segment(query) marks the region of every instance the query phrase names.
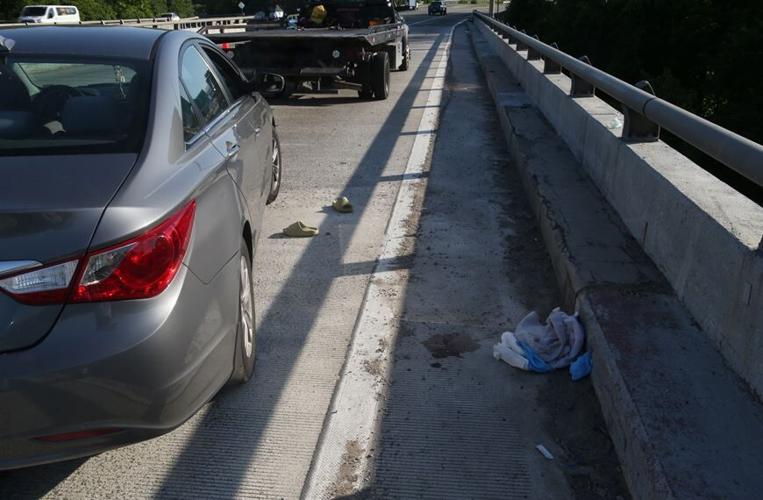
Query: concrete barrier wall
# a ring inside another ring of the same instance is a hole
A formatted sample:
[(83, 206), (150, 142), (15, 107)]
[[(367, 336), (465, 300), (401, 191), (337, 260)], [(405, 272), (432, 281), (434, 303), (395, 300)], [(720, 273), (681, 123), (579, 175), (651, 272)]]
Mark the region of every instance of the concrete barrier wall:
[(543, 75), (543, 61), (527, 61), (527, 51), (520, 52), (476, 18), (475, 25), (482, 33), (537, 107), (563, 139), (636, 239), (667, 278), (678, 295), (736, 372), (747, 381), (760, 397), (763, 393), (763, 208), (727, 186), (663, 142), (629, 144), (620, 139), (624, 119), (622, 114), (597, 97), (585, 98), (569, 98), (570, 80), (566, 75)]

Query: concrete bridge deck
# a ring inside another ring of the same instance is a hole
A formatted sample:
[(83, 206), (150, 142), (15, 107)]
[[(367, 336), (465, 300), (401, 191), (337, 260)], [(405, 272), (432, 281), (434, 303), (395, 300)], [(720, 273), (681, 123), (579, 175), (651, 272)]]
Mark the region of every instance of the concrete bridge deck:
[[(763, 410), (737, 373), (756, 375), (754, 357), (736, 366), (715, 339), (742, 326), (725, 324), (708, 333), (710, 323), (693, 321), (695, 268), (686, 265), (681, 289), (658, 253), (669, 246), (665, 228), (643, 229), (644, 238), (634, 237), (635, 220), (612, 196), (642, 202), (657, 194), (619, 191), (607, 170), (588, 170), (590, 154), (575, 145), (597, 123), (607, 131), (619, 114), (599, 102), (587, 101), (577, 113), (565, 112), (559, 97), (526, 81), (533, 63), (469, 15), (470, 8), (451, 6), (445, 18), (408, 13), (413, 61), (409, 72), (393, 73), (390, 99), (360, 103), (351, 91), (274, 102), (284, 152), (285, 176), (280, 199), (269, 208), (255, 268), (259, 357), (252, 383), (222, 392), (195, 417), (169, 435), (86, 459), (0, 474), (0, 498), (583, 498), (754, 497), (762, 486), (757, 469), (763, 450)], [(492, 358), (492, 345), (532, 309), (544, 315), (557, 305), (581, 311), (594, 355), (594, 378), (572, 383), (566, 370), (544, 375), (522, 372)], [(757, 207), (741, 201), (735, 207), (753, 215), (742, 225), (729, 215), (744, 246), (754, 247)], [(321, 234), (313, 239), (286, 239), (280, 229), (299, 219), (320, 227)], [(750, 284), (747, 302), (754, 304), (763, 283), (756, 259), (748, 258), (745, 282)], [(329, 202), (343, 194), (356, 206), (353, 214), (333, 213)], [(639, 190), (638, 175), (622, 168), (616, 171)], [(754, 315), (743, 313), (754, 334), (762, 333)], [(542, 443), (555, 457), (549, 461), (535, 447)], [(539, 96), (557, 99), (547, 110)], [(598, 151), (609, 155), (606, 140)], [(726, 201), (736, 195), (721, 189)]]

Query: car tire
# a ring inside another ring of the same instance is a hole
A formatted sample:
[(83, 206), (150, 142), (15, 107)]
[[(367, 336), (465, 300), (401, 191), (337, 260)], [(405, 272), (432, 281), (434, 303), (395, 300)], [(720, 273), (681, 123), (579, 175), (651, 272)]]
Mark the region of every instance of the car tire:
[(403, 60), (399, 68), (400, 71), (406, 71), (409, 69), (411, 56), (410, 53), (410, 49), (408, 46), (407, 40), (403, 40)]
[(275, 127), (273, 129), (273, 140), (271, 162), (271, 168), (272, 168), (270, 189), (266, 203), (269, 204), (276, 200), (279, 193), (282, 181), (283, 168), (280, 143)]
[(370, 81), (375, 100), (384, 100), (389, 96), (390, 76), (390, 69), (389, 56), (387, 52), (378, 52), (373, 57), (371, 61), (370, 76)]
[(359, 98), (368, 100), (373, 98), (373, 90), (368, 85), (364, 85), (362, 90), (358, 91)]
[(238, 322), (233, 366), (233, 370), (228, 382), (232, 385), (239, 385), (247, 382), (253, 374), (255, 361), (255, 311), (252, 281), (252, 257), (248, 246), (242, 240), (239, 262), (239, 274), (240, 282), (239, 293)]

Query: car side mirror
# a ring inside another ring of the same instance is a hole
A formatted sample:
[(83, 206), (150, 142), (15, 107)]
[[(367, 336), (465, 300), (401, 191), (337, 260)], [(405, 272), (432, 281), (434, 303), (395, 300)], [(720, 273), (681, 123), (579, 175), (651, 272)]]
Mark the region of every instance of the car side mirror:
[(284, 90), (286, 85), (285, 78), (281, 75), (270, 73), (263, 73), (261, 74), (257, 74), (251, 82), (251, 87), (252, 91), (257, 91), (266, 96), (279, 94)]

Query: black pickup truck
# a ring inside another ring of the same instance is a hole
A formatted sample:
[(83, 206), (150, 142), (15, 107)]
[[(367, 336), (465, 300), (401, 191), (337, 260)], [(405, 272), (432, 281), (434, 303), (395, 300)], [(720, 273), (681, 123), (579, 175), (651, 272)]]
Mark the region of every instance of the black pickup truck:
[[(335, 93), (340, 88), (356, 90), (361, 99), (386, 99), (389, 94), (390, 70), (408, 70), (409, 63), (408, 26), (389, 0), (328, 0), (307, 6), (295, 28), (255, 28), (242, 32), (233, 32), (207, 35), (211, 40), (230, 49), (237, 64), (250, 74), (274, 73), (284, 77), (286, 84), (283, 94), (287, 95), (294, 92)], [(318, 25), (311, 20), (309, 12), (321, 4), (326, 17)]]

